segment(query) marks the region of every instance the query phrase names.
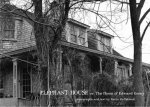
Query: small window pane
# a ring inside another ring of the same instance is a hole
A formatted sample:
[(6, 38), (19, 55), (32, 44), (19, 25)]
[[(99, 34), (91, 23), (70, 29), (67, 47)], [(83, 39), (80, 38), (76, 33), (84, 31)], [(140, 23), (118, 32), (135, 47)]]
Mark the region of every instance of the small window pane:
[(28, 71), (26, 71), (26, 68), (23, 72), (23, 77), (22, 75), (23, 79), (23, 98), (28, 97), (31, 92), (31, 80), (30, 75)]
[(71, 42), (77, 43), (77, 28), (74, 28), (76, 27), (72, 25), (70, 30), (71, 38)]
[(71, 42), (77, 43), (77, 35), (71, 35)]
[(79, 32), (79, 37), (81, 37), (85, 38), (85, 31), (82, 29), (80, 29)]
[(85, 45), (85, 41), (86, 43), (85, 38), (81, 37), (80, 36), (79, 41), (81, 45)]
[(79, 39), (80, 45), (85, 45), (85, 41), (86, 43), (85, 38), (85, 31), (83, 29), (79, 29), (79, 37), (78, 35)]

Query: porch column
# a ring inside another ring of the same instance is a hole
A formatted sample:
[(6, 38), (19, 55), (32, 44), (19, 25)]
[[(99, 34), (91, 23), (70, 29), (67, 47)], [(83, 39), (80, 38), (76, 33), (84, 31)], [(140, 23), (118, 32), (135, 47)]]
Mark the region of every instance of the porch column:
[(102, 59), (103, 58), (99, 57), (100, 69), (100, 74), (102, 74)]
[(18, 91), (17, 86), (17, 80), (18, 82), (17, 77), (17, 59), (15, 58), (11, 61), (13, 61), (13, 97), (16, 98), (18, 97), (18, 92), (17, 89)]
[(129, 64), (129, 76), (132, 76), (132, 64)]
[(116, 75), (119, 73), (117, 73), (118, 61), (116, 59), (114, 62), (114, 75), (118, 76)]

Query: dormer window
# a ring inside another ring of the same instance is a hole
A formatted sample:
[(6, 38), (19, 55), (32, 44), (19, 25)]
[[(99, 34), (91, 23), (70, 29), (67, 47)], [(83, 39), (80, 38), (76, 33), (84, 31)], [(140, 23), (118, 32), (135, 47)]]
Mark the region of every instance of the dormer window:
[(81, 45), (85, 45), (85, 41), (86, 43), (85, 38), (85, 31), (81, 29), (79, 31), (79, 35), (78, 40), (79, 38), (79, 44)]
[(71, 37), (70, 36), (71, 42), (76, 43), (77, 43), (77, 28), (76, 27), (72, 25), (70, 29), (70, 33)]
[(100, 43), (99, 50), (109, 53), (111, 53), (111, 38), (102, 36), (100, 36), (99, 45)]
[(72, 25), (70, 25), (70, 42), (80, 45), (81, 45), (85, 46), (86, 42), (86, 29), (78, 26)]
[(112, 45), (111, 41), (113, 37), (113, 36), (107, 33), (100, 31), (101, 30), (90, 29), (88, 32), (88, 40), (89, 48), (99, 50), (103, 52), (110, 53), (112, 54)]

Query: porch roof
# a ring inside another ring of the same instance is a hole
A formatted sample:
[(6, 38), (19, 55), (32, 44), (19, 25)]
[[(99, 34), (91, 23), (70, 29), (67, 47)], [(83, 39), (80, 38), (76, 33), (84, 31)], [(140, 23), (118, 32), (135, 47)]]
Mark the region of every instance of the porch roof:
[[(114, 53), (114, 54), (107, 53), (102, 51), (91, 49), (87, 47), (79, 45), (64, 41), (60, 41), (59, 44), (61, 44), (63, 46), (77, 49), (84, 52), (95, 54), (101, 56), (105, 56), (113, 58), (117, 60), (119, 60), (124, 61), (129, 63), (133, 63), (133, 59), (127, 58), (120, 55)], [(22, 53), (31, 51), (36, 50), (36, 46), (32, 46), (28, 47), (12, 51), (4, 53), (0, 53), (0, 58), (8, 57), (17, 55)], [(142, 66), (150, 67), (150, 64), (145, 63), (141, 63), (144, 65)]]

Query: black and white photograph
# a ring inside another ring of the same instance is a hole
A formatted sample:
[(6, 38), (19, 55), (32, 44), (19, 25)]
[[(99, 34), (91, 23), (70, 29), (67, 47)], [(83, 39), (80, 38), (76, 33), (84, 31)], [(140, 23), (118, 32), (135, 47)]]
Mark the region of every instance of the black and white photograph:
[(0, 0), (0, 107), (150, 107), (150, 28), (150, 0)]

